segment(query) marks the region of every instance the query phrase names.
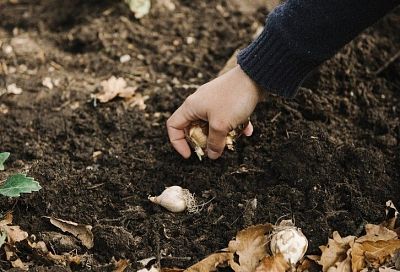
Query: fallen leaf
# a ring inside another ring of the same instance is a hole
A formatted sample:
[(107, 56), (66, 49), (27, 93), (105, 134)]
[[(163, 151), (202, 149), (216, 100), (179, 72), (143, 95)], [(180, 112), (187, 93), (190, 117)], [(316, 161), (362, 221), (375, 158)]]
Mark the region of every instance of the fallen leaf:
[(11, 246), (6, 244), (4, 248), (5, 249), (6, 257), (7, 260), (10, 261), (11, 265), (15, 268), (18, 268), (25, 271), (28, 271), (28, 265), (21, 261), (21, 260), (16, 254)]
[(13, 216), (11, 212), (8, 212), (0, 222), (0, 227), (7, 225), (10, 225), (11, 224), (13, 220)]
[(94, 238), (93, 234), (91, 230), (93, 226), (80, 224), (74, 222), (55, 218), (51, 217), (46, 217), (50, 219), (51, 224), (61, 229), (62, 231), (71, 233), (72, 234), (80, 240), (81, 240), (82, 244), (89, 249), (93, 247), (94, 243)]
[(351, 252), (352, 260), (352, 271), (357, 272), (361, 270), (366, 267), (367, 263), (374, 268), (377, 268), (385, 263), (387, 259), (393, 256), (396, 250), (400, 248), (400, 240), (393, 240), (385, 241), (379, 240), (381, 241), (365, 241), (361, 243), (356, 242), (352, 247), (352, 254)]
[(20, 196), (21, 193), (30, 193), (35, 191), (39, 191), (41, 188), (40, 184), (31, 177), (29, 177), (24, 174), (16, 174), (8, 177), (6, 181), (1, 185), (0, 186), (0, 195), (2, 195), (10, 197), (16, 197)]
[(355, 241), (359, 243), (362, 243), (366, 241), (371, 241), (373, 242), (382, 240), (385, 241), (392, 240), (397, 238), (397, 233), (381, 225), (367, 224), (365, 227), (366, 235), (356, 239)]
[(146, 106), (145, 101), (149, 99), (149, 96), (145, 95), (144, 97), (142, 94), (138, 93), (133, 96), (134, 97), (127, 98), (125, 99), (124, 104), (125, 107), (132, 107), (139, 106), (137, 107), (141, 110), (145, 110), (146, 108)]
[(267, 238), (265, 234), (271, 231), (273, 228), (271, 224), (266, 224), (264, 225), (257, 225), (249, 227), (241, 231), (240, 230), (236, 236), (236, 239), (229, 242), (228, 248), (230, 252), (235, 253), (239, 256), (239, 261), (237, 264), (232, 258), (229, 263), (232, 269), (236, 272), (251, 272), (255, 270), (259, 263), (267, 254), (267, 250), (266, 246), (267, 242)]
[(336, 265), (331, 267), (326, 271), (331, 272), (351, 272), (351, 250), (350, 248), (347, 252), (347, 258), (342, 261), (340, 261), (334, 264)]
[(216, 271), (218, 267), (229, 262), (234, 259), (233, 258), (233, 253), (229, 252), (218, 252), (220, 253), (215, 253), (210, 255), (204, 259), (185, 270), (185, 272), (209, 272)]
[(127, 83), (124, 78), (117, 78), (113, 76), (107, 80), (102, 81), (101, 84), (102, 88), (102, 92), (97, 94), (96, 93), (96, 97), (101, 103), (105, 103), (113, 99), (118, 96), (121, 97), (126, 98), (130, 98), (134, 95), (137, 88), (138, 87), (127, 87)]
[(280, 252), (279, 254), (272, 256), (265, 256), (262, 260), (260, 264), (256, 269), (255, 271), (258, 272), (283, 272), (287, 271), (290, 267), (290, 266), (285, 260), (282, 254)]
[(48, 259), (49, 259), (54, 262), (62, 265), (65, 266), (72, 263), (77, 264), (79, 265), (82, 261), (82, 256), (80, 255), (73, 255), (68, 253), (61, 255), (54, 254), (50, 252), (47, 255)]
[(28, 233), (22, 230), (21, 230), (20, 226), (9, 226), (5, 225), (7, 226), (2, 226), (1, 229), (2, 230), (6, 233), (7, 237), (8, 243), (12, 244), (16, 242), (19, 242), (24, 240), (29, 236)]
[(312, 261), (311, 263), (310, 259), (305, 258), (296, 268), (296, 272), (303, 272), (310, 271), (312, 265)]
[(337, 265), (343, 262), (347, 257), (347, 252), (351, 246), (354, 242), (356, 238), (355, 236), (349, 236), (342, 238), (339, 233), (335, 231), (332, 238), (328, 240), (328, 246), (321, 246), (320, 248), (322, 252), (321, 259), (317, 263), (321, 265), (324, 272), (328, 271), (328, 269), (332, 267), (337, 268)]
[(128, 5), (130, 9), (134, 14), (135, 18), (139, 19), (143, 17), (149, 13), (151, 6), (151, 1), (149, 0), (125, 0), (125, 1)]
[(116, 260), (114, 264), (115, 266), (115, 267), (113, 271), (114, 272), (124, 272), (129, 265), (129, 260), (125, 259), (121, 259), (117, 261)]

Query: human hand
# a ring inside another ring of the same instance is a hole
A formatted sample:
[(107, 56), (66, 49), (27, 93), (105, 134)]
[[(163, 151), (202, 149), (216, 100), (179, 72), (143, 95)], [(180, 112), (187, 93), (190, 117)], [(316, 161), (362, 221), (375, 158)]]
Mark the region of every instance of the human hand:
[[(198, 120), (208, 121), (209, 125), (209, 132), (207, 144), (207, 156), (211, 159), (216, 159), (221, 156), (225, 146), (225, 139), (228, 133), (239, 125), (246, 122), (260, 99), (261, 95), (258, 87), (243, 71), (239, 66), (236, 67), (215, 79), (201, 86), (191, 95), (182, 104), (167, 121), (167, 127), (169, 138), (174, 148), (185, 158), (189, 158), (191, 154), (190, 148), (185, 138), (185, 129), (192, 122)], [(253, 131), (253, 127), (250, 121), (243, 132), (245, 136), (250, 136)]]

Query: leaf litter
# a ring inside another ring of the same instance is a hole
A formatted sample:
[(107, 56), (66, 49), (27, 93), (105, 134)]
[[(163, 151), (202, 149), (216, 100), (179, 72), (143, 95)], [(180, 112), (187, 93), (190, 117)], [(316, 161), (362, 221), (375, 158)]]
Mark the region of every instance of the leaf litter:
[(92, 226), (88, 225), (80, 224), (70, 221), (60, 219), (52, 217), (46, 217), (50, 219), (50, 223), (59, 228), (64, 232), (68, 232), (72, 234), (80, 240), (85, 247), (89, 249), (93, 247), (94, 243), (94, 238), (93, 234), (91, 230)]

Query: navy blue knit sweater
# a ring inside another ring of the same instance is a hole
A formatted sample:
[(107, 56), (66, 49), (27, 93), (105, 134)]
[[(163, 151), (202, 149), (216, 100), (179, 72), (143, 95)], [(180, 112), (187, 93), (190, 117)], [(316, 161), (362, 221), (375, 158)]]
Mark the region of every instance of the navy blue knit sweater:
[(289, 0), (275, 9), (267, 18), (265, 27), (261, 35), (238, 55), (238, 62), (242, 69), (263, 89), (287, 97), (293, 97), (308, 73), (324, 61), (332, 56), (342, 47), (356, 36), (361, 31), (375, 22), (395, 7), (400, 4), (400, 0)]

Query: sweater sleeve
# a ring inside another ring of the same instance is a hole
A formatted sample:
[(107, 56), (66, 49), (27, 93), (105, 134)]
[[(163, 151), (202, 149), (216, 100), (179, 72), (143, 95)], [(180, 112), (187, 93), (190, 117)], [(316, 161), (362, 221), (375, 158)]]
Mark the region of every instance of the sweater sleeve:
[(323, 62), (334, 55), (335, 53), (364, 29), (375, 22), (399, 4), (400, 0), (288, 0), (283, 4), (277, 7), (268, 17), (263, 31), (257, 39), (239, 53), (238, 62), (242, 69), (263, 89), (287, 97), (293, 97), (296, 93), (298, 88), (309, 73)]

